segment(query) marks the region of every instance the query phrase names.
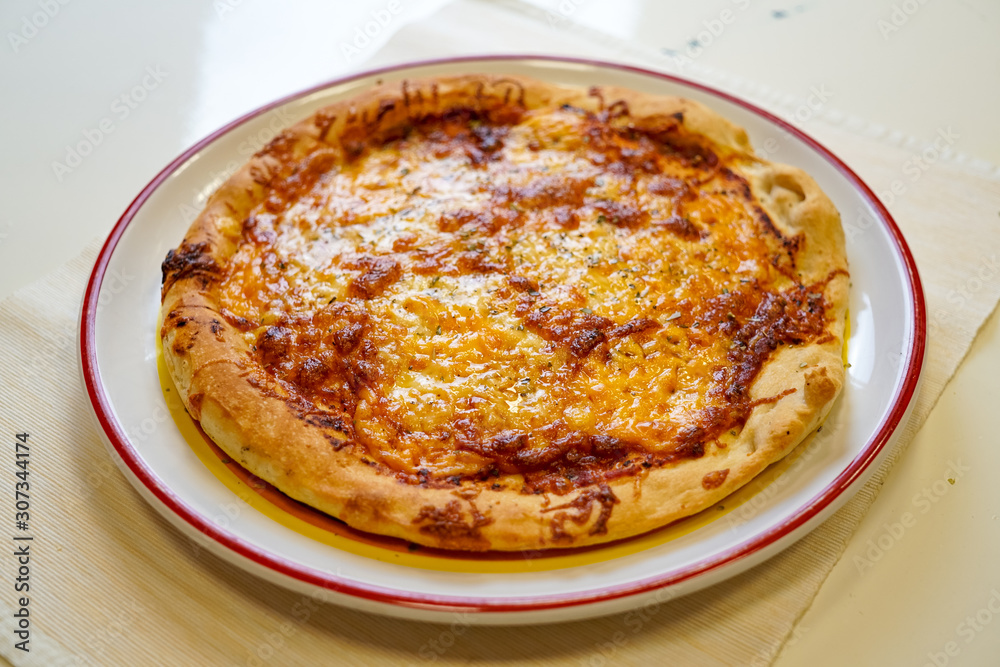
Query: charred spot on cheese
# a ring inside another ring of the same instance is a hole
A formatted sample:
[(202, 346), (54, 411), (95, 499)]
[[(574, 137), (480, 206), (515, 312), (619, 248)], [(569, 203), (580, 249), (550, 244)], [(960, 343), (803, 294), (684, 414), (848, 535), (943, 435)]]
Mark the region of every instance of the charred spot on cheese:
[(357, 322), (353, 322), (333, 333), (334, 345), (341, 354), (347, 354), (354, 350), (360, 341), (363, 329), (363, 325)]
[[(332, 444), (362, 452), (369, 466), (406, 484), (452, 489), (472, 480), (532, 494), (581, 492), (572, 503), (554, 507), (553, 537), (560, 540), (567, 520), (584, 524), (599, 505), (594, 528), (600, 534), (615, 501), (607, 482), (706, 455), (726, 431), (742, 427), (756, 408), (785, 394), (751, 400), (748, 389), (778, 346), (822, 341), (828, 326), (824, 284), (801, 285), (793, 269), (802, 237), (783, 235), (736, 171), (742, 159), (684, 127), (682, 114), (637, 121), (626, 105), (602, 98), (597, 112), (572, 107), (527, 110), (517, 85), (502, 84), (480, 90), (468, 104), (442, 112), (430, 106), (434, 91), (404, 89), (403, 97), (348, 118), (340, 136), (324, 135), (336, 119), (317, 119), (321, 139), (315, 147), (280, 138), (264, 151), (277, 163), (258, 183), (268, 194), (246, 217), (237, 250), (221, 270), (199, 246), (183, 246), (164, 263), (164, 280), (200, 273), (217, 277), (221, 317), (247, 340), (252, 380), (285, 402), (298, 417), (323, 430)], [(421, 531), (473, 537), (485, 519), (461, 501), (420, 511)]]
[(456, 446), (460, 450), (476, 453), (483, 461), (478, 473), (469, 478), (483, 480), (501, 474), (520, 474), (523, 478), (521, 493), (530, 495), (540, 492), (562, 494), (579, 487), (607, 482), (615, 478), (637, 474), (640, 468), (633, 463), (653, 462), (655, 458), (638, 443), (626, 441), (609, 435), (595, 435), (573, 431), (567, 432), (565, 423), (557, 422), (532, 434), (512, 431), (503, 432), (489, 439), (461, 438), (456, 440)]
[(310, 425), (325, 431), (324, 437), (335, 450), (340, 450), (350, 443), (352, 435), (352, 430), (350, 425), (343, 415), (336, 415), (324, 413), (314, 413), (304, 412), (299, 414), (300, 418)]
[(707, 490), (718, 488), (724, 483), (729, 473), (728, 467), (727, 469), (712, 471), (703, 476), (702, 483), (702, 487)]
[(203, 242), (191, 244), (185, 241), (177, 250), (170, 249), (161, 265), (161, 288), (163, 295), (175, 283), (182, 279), (192, 277), (200, 277), (203, 288), (219, 275), (219, 268), (216, 262), (209, 252), (207, 243)]
[(253, 327), (253, 323), (244, 317), (236, 315), (230, 311), (224, 308), (221, 308), (220, 313), (224, 319), (237, 329), (244, 332), (247, 331)]
[(678, 197), (684, 199), (691, 200), (696, 196), (694, 191), (690, 185), (682, 179), (669, 176), (663, 175), (661, 176), (655, 176), (649, 179), (646, 186), (646, 191), (651, 194), (673, 198)]
[(567, 521), (571, 522), (579, 526), (585, 526), (591, 519), (596, 504), (598, 513), (588, 533), (590, 536), (607, 534), (607, 522), (610, 516), (614, 505), (621, 502), (607, 484), (601, 484), (595, 487), (582, 490), (572, 501), (543, 509), (542, 512), (556, 512), (550, 525), (552, 537), (555, 541), (566, 541), (572, 539), (572, 534), (567, 531), (565, 525)]
[(730, 401), (745, 400), (746, 391), (770, 354), (781, 344), (797, 344), (818, 338), (825, 330), (825, 307), (821, 289), (801, 285), (782, 293), (764, 293), (756, 306), (753, 316), (746, 320), (735, 332), (727, 357), (731, 365), (720, 370), (716, 379), (722, 380), (719, 388)]
[(503, 145), (503, 139), (507, 131), (506, 127), (491, 125), (480, 125), (473, 127), (470, 139), (464, 150), (472, 165), (480, 165), (490, 160), (495, 160), (499, 158), (499, 152)]
[(514, 275), (508, 275), (508, 283), (515, 289), (521, 292), (538, 293), (538, 286), (536, 282), (524, 276)]
[(176, 355), (183, 356), (193, 347), (200, 332), (199, 320), (189, 314), (185, 316), (184, 312), (190, 313), (190, 309), (174, 309), (166, 316), (161, 327), (161, 336), (173, 332), (173, 337), (171, 343), (171, 348)]
[(296, 380), (298, 385), (308, 390), (312, 390), (323, 383), (331, 369), (318, 358), (314, 357), (308, 357), (298, 366)]
[[(771, 218), (758, 203), (754, 203), (752, 207), (753, 212), (760, 226), (761, 231), (772, 236), (780, 241), (785, 252), (778, 257), (778, 262), (786, 261), (790, 268), (794, 269), (796, 255), (799, 251), (803, 238), (801, 234), (793, 236), (787, 236), (776, 226)], [(736, 192), (747, 201), (752, 201), (753, 199), (748, 182), (726, 166), (718, 170), (723, 179), (736, 186)]]
[(665, 219), (660, 219), (653, 222), (654, 225), (661, 226), (669, 230), (681, 238), (690, 241), (695, 241), (701, 239), (708, 234), (700, 229), (687, 218), (673, 215)]
[(554, 309), (544, 306), (537, 308), (529, 301), (520, 301), (514, 313), (524, 316), (524, 320), (529, 329), (543, 338), (561, 346), (568, 347), (574, 356), (582, 358), (586, 356), (599, 344), (607, 338), (605, 331), (613, 327), (613, 321), (591, 313), (583, 313), (577, 310), (563, 309)]
[(463, 208), (451, 211), (446, 211), (439, 220), (439, 229), (443, 232), (453, 232), (457, 231), (463, 227), (471, 227), (475, 229), (479, 229), (487, 233), (492, 233), (494, 229), (491, 224), (494, 220), (482, 212), (478, 212)]
[(459, 273), (487, 273), (502, 272), (506, 270), (505, 264), (491, 260), (490, 258), (480, 251), (473, 251), (457, 253), (455, 265)]
[(265, 156), (270, 155), (279, 158), (280, 163), (287, 163), (294, 150), (297, 143), (295, 136), (291, 133), (286, 131), (281, 131), (258, 152), (258, 155)]
[(532, 179), (523, 185), (500, 184), (493, 189), (493, 197), (498, 205), (504, 206), (513, 204), (526, 209), (536, 210), (567, 206), (580, 209), (584, 204), (586, 191), (594, 184), (594, 178), (575, 178), (571, 177), (543, 175)]
[(594, 208), (600, 212), (599, 219), (617, 227), (636, 228), (642, 225), (648, 221), (648, 213), (631, 204), (626, 202), (607, 200), (601, 200), (594, 203)]
[(596, 346), (605, 341), (607, 337), (603, 330), (599, 328), (591, 328), (589, 329), (584, 329), (572, 336), (569, 342), (569, 348), (573, 355), (579, 358), (586, 357)]
[(161, 334), (171, 329), (181, 328), (186, 326), (189, 320), (188, 318), (183, 315), (183, 311), (180, 309), (174, 309), (169, 312), (166, 315), (163, 319)]
[(215, 337), (217, 341), (224, 342), (223, 329), (222, 324), (220, 320), (216, 318), (211, 318), (209, 323), (209, 327), (211, 332)]
[(285, 359), (292, 346), (295, 335), (289, 328), (282, 326), (271, 326), (259, 335), (256, 342), (256, 348), (262, 363), (266, 366), (275, 366)]
[(661, 325), (656, 321), (647, 317), (637, 317), (617, 327), (608, 332), (609, 338), (621, 338), (653, 329), (658, 329)]
[(365, 299), (369, 299), (378, 295), (399, 278), (401, 271), (399, 262), (391, 257), (373, 257), (367, 256), (346, 265), (349, 267), (357, 269), (362, 272), (352, 279), (347, 286), (348, 294)]
[(455, 543), (467, 548), (467, 545), (478, 543), (482, 549), (489, 549), (489, 542), (480, 534), (483, 527), (492, 523), (492, 519), (480, 512), (473, 502), (468, 501), (469, 509), (467, 517), (459, 500), (451, 500), (445, 506), (440, 508), (433, 505), (422, 506), (413, 521), (419, 528), (420, 532), (440, 539), (445, 545)]
[(314, 414), (305, 416), (305, 420), (309, 423), (322, 428), (328, 428), (340, 432), (347, 433), (346, 429), (345, 422), (342, 416), (337, 416), (326, 414)]

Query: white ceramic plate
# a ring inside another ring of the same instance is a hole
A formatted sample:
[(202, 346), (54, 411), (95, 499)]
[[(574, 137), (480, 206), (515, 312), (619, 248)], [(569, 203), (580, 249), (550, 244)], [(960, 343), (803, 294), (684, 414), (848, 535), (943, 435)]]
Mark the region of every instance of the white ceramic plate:
[[(115, 227), (97, 261), (85, 296), (81, 324), (82, 371), (98, 418), (119, 466), (142, 494), (173, 523), (204, 546), (253, 573), (304, 592), (322, 589), (340, 604), (380, 613), (451, 622), (454, 612), (469, 612), (466, 621), (498, 624), (565, 620), (621, 611), (653, 600), (661, 601), (716, 583), (768, 558), (808, 532), (850, 498), (889, 449), (896, 429), (906, 416), (918, 382), (924, 353), (925, 317), (922, 292), (913, 259), (891, 217), (857, 176), (821, 145), (769, 114), (729, 95), (666, 75), (606, 63), (535, 57), (492, 57), (428, 62), (373, 72), (336, 81), (276, 102), (239, 119), (195, 145), (167, 167), (140, 193)], [(280, 129), (330, 103), (386, 80), (472, 72), (516, 73), (567, 85), (618, 85), (645, 92), (682, 95), (698, 100), (747, 129), (755, 146), (779, 147), (773, 159), (799, 166), (812, 175), (838, 207), (848, 228), (848, 250), (852, 279), (848, 384), (823, 430), (788, 471), (740, 507), (677, 538), (634, 553), (563, 569), (498, 573), (439, 571), (409, 567), (333, 548), (248, 508), (206, 468), (169, 420), (156, 369), (156, 321), (159, 302), (160, 264), (168, 249), (176, 247), (205, 196)], [(219, 521), (229, 507), (242, 507), (237, 520)]]

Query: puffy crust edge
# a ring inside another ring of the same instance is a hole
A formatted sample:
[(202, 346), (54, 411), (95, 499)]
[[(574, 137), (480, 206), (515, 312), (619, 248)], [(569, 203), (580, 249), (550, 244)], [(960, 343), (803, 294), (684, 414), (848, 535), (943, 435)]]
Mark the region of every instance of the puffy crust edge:
[[(427, 488), (400, 483), (330, 443), (339, 434), (306, 424), (280, 398), (263, 393), (251, 383), (246, 365), (246, 342), (221, 316), (213, 296), (213, 264), (221, 266), (236, 247), (245, 217), (266, 194), (268, 181), (282, 168), (275, 147), (300, 157), (320, 144), (337, 151), (348, 150), (340, 138), (354, 132), (374, 132), (404, 120), (408, 114), (439, 112), (471, 104), (522, 103), (529, 108), (563, 103), (594, 110), (622, 99), (628, 104), (631, 120), (641, 126), (681, 118), (684, 126), (741, 157), (739, 172), (782, 234), (808, 233), (808, 240), (797, 256), (802, 283), (817, 282), (846, 267), (843, 233), (836, 209), (811, 178), (799, 169), (755, 159), (745, 131), (696, 102), (609, 87), (600, 88), (601, 96), (518, 77), (471, 75), (386, 85), (329, 106), (282, 133), (219, 188), (189, 230), (179, 251), (196, 249), (208, 262), (196, 270), (164, 272), (162, 336), (166, 365), (187, 408), (217, 444), (243, 466), (291, 496), (361, 529), (440, 548), (474, 550), (523, 550), (590, 545), (640, 534), (710, 507), (794, 449), (825, 418), (843, 384), (842, 345), (848, 278), (841, 272), (827, 282), (824, 295), (830, 307), (827, 343), (779, 349), (766, 363), (751, 388), (751, 398), (765, 398), (794, 387), (794, 393), (755, 409), (736, 441), (724, 449), (712, 447), (701, 457), (609, 482), (607, 488), (618, 500), (609, 516), (602, 518), (602, 500), (591, 486), (563, 496), (524, 495), (512, 489), (494, 490), (465, 483), (456, 488)], [(727, 470), (721, 483), (709, 489), (704, 476)]]

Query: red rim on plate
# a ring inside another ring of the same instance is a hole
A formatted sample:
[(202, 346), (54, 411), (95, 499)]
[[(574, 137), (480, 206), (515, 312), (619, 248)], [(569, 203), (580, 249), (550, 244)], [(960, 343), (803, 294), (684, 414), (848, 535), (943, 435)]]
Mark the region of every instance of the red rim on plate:
[[(239, 118), (202, 139), (167, 165), (134, 199), (113, 228), (96, 261), (85, 292), (81, 314), (80, 339), (81, 364), (85, 385), (99, 422), (110, 443), (128, 470), (148, 492), (176, 517), (198, 531), (205, 539), (223, 546), (256, 565), (299, 582), (378, 603), (439, 611), (486, 612), (517, 612), (538, 611), (598, 603), (673, 586), (743, 560), (773, 547), (826, 510), (877, 460), (906, 414), (915, 393), (924, 359), (926, 336), (926, 309), (917, 267), (903, 236), (887, 210), (861, 179), (845, 164), (821, 144), (773, 114), (730, 94), (675, 76), (637, 67), (586, 59), (528, 55), (499, 55), (429, 60), (368, 71), (327, 82), (269, 103)], [(267, 111), (326, 88), (373, 76), (422, 67), (481, 62), (495, 63), (504, 61), (522, 64), (527, 61), (588, 66), (643, 75), (701, 91), (738, 106), (766, 120), (802, 141), (834, 167), (875, 210), (890, 235), (905, 271), (913, 312), (913, 330), (903, 366), (908, 369), (884, 419), (856, 458), (836, 478), (786, 521), (724, 552), (679, 569), (634, 582), (577, 593), (492, 599), (414, 593), (355, 582), (287, 560), (220, 529), (177, 497), (140, 458), (115, 414), (102, 382), (97, 359), (95, 328), (100, 289), (112, 254), (128, 225), (156, 189), (194, 155), (223, 135)]]

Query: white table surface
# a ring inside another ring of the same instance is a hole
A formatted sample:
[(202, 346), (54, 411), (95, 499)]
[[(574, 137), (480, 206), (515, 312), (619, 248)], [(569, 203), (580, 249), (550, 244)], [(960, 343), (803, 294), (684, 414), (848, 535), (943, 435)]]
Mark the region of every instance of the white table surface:
[[(134, 196), (162, 167), (191, 143), (232, 119), (276, 97), (363, 67), (364, 61), (400, 27), (429, 14), (450, 0), (356, 0), (349, 2), (234, 0), (133, 3), (123, 1), (9, 0), (0, 5), (0, 91), (0, 195), (0, 298), (41, 276), (75, 255), (88, 241), (106, 234)], [(1000, 374), (1000, 325), (994, 313), (908, 452), (893, 471), (879, 497), (775, 665), (996, 665), (1000, 662), (1000, 489), (995, 482), (1000, 452), (992, 423)], [(552, 12), (647, 47), (697, 54), (697, 62), (803, 97), (814, 86), (825, 86), (837, 108), (930, 142), (940, 128), (950, 127), (960, 135), (954, 147), (970, 160), (1000, 164), (1000, 132), (995, 131), (1000, 96), (1000, 4), (992, 0), (788, 0), (716, 0), (684, 3), (649, 0), (534, 0)], [(385, 26), (355, 53), (346, 48), (375, 11), (389, 12)], [(69, 153), (82, 142), (93, 148), (77, 160)], [(716, 22), (728, 10), (736, 18), (719, 32)], [(956, 477), (948, 462), (970, 468)], [(942, 494), (936, 481), (955, 478)], [(913, 518), (902, 530), (897, 526), (908, 512)], [(705, 40), (713, 25), (719, 34)]]

